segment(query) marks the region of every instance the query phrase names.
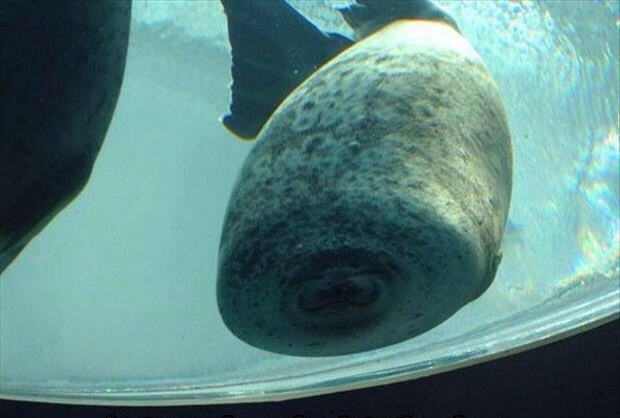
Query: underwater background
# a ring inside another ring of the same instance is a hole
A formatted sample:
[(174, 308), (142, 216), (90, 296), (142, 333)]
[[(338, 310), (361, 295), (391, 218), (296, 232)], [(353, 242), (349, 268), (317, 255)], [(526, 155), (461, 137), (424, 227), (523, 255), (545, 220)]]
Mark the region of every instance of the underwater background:
[[(117, 392), (129, 397), (165, 390), (204, 393), (213, 398), (276, 393), (378, 378), (392, 374), (417, 372), (471, 357), (488, 355), (523, 340), (518, 339), (537, 327), (541, 338), (553, 332), (536, 318), (562, 318), (565, 328), (618, 310), (619, 234), (619, 50), (619, 6), (617, 1), (526, 2), (514, 1), (437, 1), (456, 19), (464, 35), (478, 51), (498, 81), (511, 127), (514, 152), (514, 183), (511, 209), (503, 244), (504, 256), (493, 284), (484, 295), (438, 327), (414, 339), (380, 350), (334, 358), (296, 358), (264, 352), (240, 342), (226, 329), (218, 314), (215, 296), (217, 253), (224, 212), (235, 178), (252, 144), (234, 139), (218, 120), (229, 109), (230, 55), (223, 10), (217, 1), (185, 1), (163, 2), (134, 0), (130, 42), (124, 83), (113, 120), (90, 181), (85, 190), (38, 235), (4, 273), (0, 282), (0, 392), (63, 396), (94, 396)], [(324, 30), (349, 32), (334, 7), (349, 3), (344, 1), (289, 1)], [(581, 316), (572, 323), (564, 308), (571, 305)]]

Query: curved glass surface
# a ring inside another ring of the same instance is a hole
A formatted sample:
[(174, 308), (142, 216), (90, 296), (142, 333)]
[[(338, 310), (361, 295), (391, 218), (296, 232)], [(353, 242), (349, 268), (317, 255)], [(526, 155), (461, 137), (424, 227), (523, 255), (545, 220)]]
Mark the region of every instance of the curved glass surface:
[[(485, 294), (438, 327), (409, 341), (361, 354), (324, 358), (301, 358), (264, 352), (240, 342), (225, 328), (219, 316), (214, 293), (218, 244), (224, 212), (235, 177), (252, 144), (235, 140), (218, 121), (229, 105), (230, 59), (225, 17), (218, 1), (135, 1), (127, 67), (118, 107), (92, 177), (85, 191), (35, 238), (0, 279), (0, 393), (2, 397), (81, 403), (171, 404), (269, 400), (342, 390), (423, 376), (505, 355), (569, 335), (619, 316), (619, 96), (619, 2), (438, 1), (451, 13), (498, 80), (512, 129), (515, 165), (513, 199), (503, 245), (504, 257), (494, 282)], [(347, 1), (297, 1), (290, 2), (323, 29), (348, 33), (334, 7)]]

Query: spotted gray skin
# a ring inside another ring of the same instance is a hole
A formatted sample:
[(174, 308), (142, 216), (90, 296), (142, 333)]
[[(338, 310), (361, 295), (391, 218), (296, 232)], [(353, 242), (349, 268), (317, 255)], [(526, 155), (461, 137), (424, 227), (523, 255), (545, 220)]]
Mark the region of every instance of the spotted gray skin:
[(130, 21), (131, 1), (99, 1), (65, 0), (58, 2), (46, 0), (3, 0), (0, 4), (0, 15), (2, 30), (0, 114), (0, 274), (31, 239), (64, 207), (80, 192), (87, 182), (111, 120), (122, 82), (126, 58)]
[(512, 157), (509, 129), (498, 89), (487, 68), (465, 39), (447, 25), (408, 21), (391, 24), (336, 56), (288, 96), (263, 128), (242, 169), (230, 200), (221, 240), (217, 291), (220, 311), (227, 326), (238, 337), (257, 348), (304, 357), (349, 354), (382, 347), (414, 337), (440, 324), (469, 302), (481, 295), (493, 281), (500, 258), (499, 247), (511, 197)]

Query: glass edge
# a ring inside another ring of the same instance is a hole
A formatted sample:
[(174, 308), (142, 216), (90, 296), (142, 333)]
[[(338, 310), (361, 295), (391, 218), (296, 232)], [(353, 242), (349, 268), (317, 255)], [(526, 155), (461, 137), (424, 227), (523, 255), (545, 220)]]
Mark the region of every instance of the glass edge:
[[(269, 382), (260, 381), (228, 386), (201, 386), (172, 387), (161, 384), (151, 384), (147, 390), (139, 391), (132, 389), (76, 390), (65, 390), (43, 386), (35, 387), (21, 383), (12, 385), (4, 383), (0, 389), (0, 399), (69, 404), (100, 405), (161, 406), (263, 402), (293, 399), (377, 386), (425, 377), (504, 357), (548, 344), (603, 325), (620, 317), (620, 293), (618, 288), (601, 296), (576, 305), (571, 304), (562, 309), (550, 312), (534, 321), (515, 324), (502, 330), (500, 334), (520, 330), (519, 336), (510, 340), (495, 341), (494, 350), (487, 350), (480, 347), (484, 343), (485, 335), (480, 335), (466, 350), (462, 347), (449, 356), (437, 359), (430, 364), (428, 360), (379, 371), (361, 372), (344, 377), (330, 376), (313, 383), (303, 383), (310, 375), (280, 379)], [(366, 360), (349, 368), (358, 368), (369, 362)], [(549, 323), (545, 326), (531, 326), (532, 322), (542, 324)], [(315, 375), (331, 374), (318, 371)]]

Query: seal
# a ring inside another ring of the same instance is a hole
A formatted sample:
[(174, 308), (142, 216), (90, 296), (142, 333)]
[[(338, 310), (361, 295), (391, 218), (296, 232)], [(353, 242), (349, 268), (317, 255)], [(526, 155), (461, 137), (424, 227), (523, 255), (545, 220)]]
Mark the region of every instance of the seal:
[(36, 234), (44, 228), (56, 214), (76, 197), (88, 181), (95, 160), (104, 139), (116, 105), (124, 74), (130, 21), (131, 1), (91, 1), (67, 0), (59, 7), (55, 2), (41, 1), (6, 0), (0, 4), (3, 32), (3, 43), (1, 60), (2, 90), (0, 103), (0, 274)]
[[(263, 125), (239, 175), (229, 201), (220, 244), (217, 293), (220, 315), (234, 335), (253, 346), (278, 353), (302, 356), (324, 356), (350, 354), (383, 347), (415, 337), (439, 325), (468, 303), (479, 297), (493, 281), (501, 257), (500, 243), (509, 208), (512, 183), (512, 154), (509, 127), (496, 82), (476, 51), (459, 32), (453, 20), (427, 2), (358, 0), (358, 4), (341, 11), (353, 28), (363, 28), (359, 40), (343, 47), (287, 95)], [(236, 37), (229, 21), (235, 76)], [(231, 122), (235, 120), (235, 87), (242, 86), (234, 78)], [(224, 1), (227, 15), (237, 2)], [(317, 39), (330, 40), (330, 36), (317, 30)], [(272, 42), (285, 42), (296, 35), (284, 36)], [(263, 61), (254, 67), (271, 68)], [(241, 91), (237, 97), (254, 97)], [(262, 126), (256, 119), (251, 126)]]

